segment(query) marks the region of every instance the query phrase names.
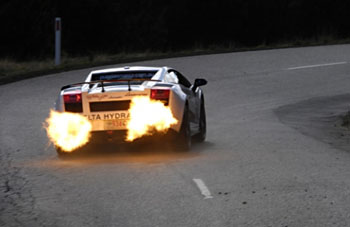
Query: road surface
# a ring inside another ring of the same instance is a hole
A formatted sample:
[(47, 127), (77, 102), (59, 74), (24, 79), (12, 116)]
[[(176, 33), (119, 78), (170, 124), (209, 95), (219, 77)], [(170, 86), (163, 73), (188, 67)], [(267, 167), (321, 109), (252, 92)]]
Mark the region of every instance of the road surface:
[(187, 57), (132, 63), (127, 65), (168, 66), (176, 68), (193, 81), (197, 77), (206, 78), (209, 83), (203, 88), (205, 92), (208, 130), (206, 143), (195, 145), (190, 153), (175, 153), (154, 145), (123, 147), (96, 147), (95, 154), (64, 160), (58, 158), (54, 149), (49, 143), (43, 125), (62, 85), (83, 81), (90, 69), (79, 70), (40, 77), (0, 86), (0, 226), (196, 226), (318, 226), (350, 226), (350, 170), (349, 135), (345, 133), (341, 138), (337, 136), (343, 129), (339, 128), (339, 115), (350, 110), (350, 45), (283, 49)]

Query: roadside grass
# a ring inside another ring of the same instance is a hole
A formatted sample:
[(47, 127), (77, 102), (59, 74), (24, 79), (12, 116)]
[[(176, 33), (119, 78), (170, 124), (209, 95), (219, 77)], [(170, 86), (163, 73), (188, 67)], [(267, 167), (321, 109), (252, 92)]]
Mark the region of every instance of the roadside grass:
[(88, 56), (74, 57), (63, 55), (61, 64), (58, 66), (54, 66), (54, 59), (36, 60), (20, 62), (8, 58), (0, 59), (0, 85), (34, 77), (55, 73), (72, 70), (98, 66), (150, 60), (177, 57), (225, 53), (247, 51), (298, 47), (328, 45), (343, 44), (350, 44), (350, 39), (336, 39), (330, 36), (323, 36), (316, 39), (301, 40), (297, 39), (292, 41), (281, 42), (277, 44), (272, 45), (264, 43), (254, 47), (242, 47), (241, 45), (233, 43), (218, 45), (218, 44), (206, 46), (196, 45), (191, 49), (180, 51), (156, 52), (150, 51), (146, 51), (138, 53), (128, 53), (124, 52), (116, 54), (89, 54)]
[(142, 53), (138, 53), (128, 54), (122, 53), (114, 55), (100, 54), (86, 56), (80, 57), (76, 57), (62, 56), (62, 60), (60, 65), (56, 66), (54, 63), (54, 59), (37, 60), (21, 62), (9, 59), (0, 59), (0, 84), (4, 84), (16, 81), (34, 77), (48, 74), (55, 73), (72, 70), (103, 65), (120, 63), (138, 61), (156, 58), (160, 58), (164, 55), (161, 53), (153, 53), (146, 52)]

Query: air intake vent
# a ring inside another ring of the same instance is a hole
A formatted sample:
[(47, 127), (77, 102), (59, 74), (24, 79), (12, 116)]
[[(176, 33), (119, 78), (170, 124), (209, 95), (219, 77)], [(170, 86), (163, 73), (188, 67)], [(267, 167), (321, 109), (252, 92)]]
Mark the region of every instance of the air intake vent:
[(82, 109), (82, 103), (80, 102), (76, 103), (65, 103), (65, 111), (68, 112), (80, 113), (83, 112)]

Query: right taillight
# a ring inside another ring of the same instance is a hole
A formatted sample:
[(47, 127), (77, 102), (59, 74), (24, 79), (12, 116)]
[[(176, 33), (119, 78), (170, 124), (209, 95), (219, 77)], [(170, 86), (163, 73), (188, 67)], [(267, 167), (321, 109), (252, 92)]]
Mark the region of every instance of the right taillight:
[(150, 98), (155, 100), (159, 100), (165, 103), (165, 105), (168, 105), (170, 93), (170, 89), (151, 89), (151, 93)]

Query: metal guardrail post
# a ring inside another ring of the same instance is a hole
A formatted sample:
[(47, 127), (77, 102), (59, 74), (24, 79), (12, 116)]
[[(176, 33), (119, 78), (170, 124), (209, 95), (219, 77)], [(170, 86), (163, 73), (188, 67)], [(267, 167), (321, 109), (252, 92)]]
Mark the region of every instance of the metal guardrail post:
[(61, 61), (61, 26), (61, 19), (60, 17), (56, 17), (55, 20), (55, 65), (60, 65)]

